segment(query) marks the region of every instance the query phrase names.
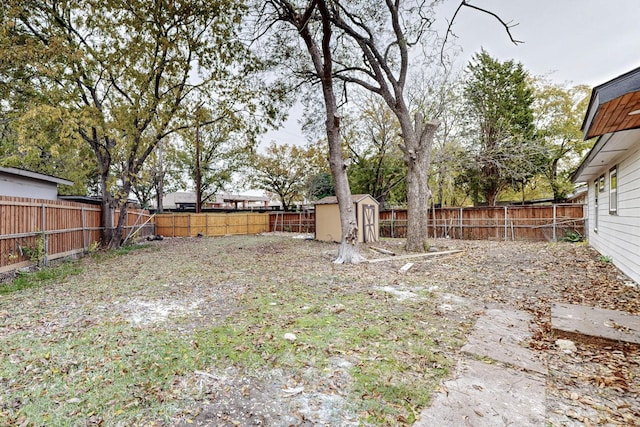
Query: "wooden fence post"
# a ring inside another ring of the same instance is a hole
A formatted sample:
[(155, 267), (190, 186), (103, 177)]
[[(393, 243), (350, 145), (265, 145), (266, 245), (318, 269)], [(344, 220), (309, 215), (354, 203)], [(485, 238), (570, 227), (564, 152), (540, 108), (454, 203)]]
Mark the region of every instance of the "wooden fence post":
[(391, 237), (394, 238), (395, 236), (394, 224), (395, 216), (395, 211), (392, 207), (391, 216)]
[[(587, 240), (589, 237), (588, 207), (588, 204), (583, 204), (582, 207), (583, 231), (584, 236)], [(598, 191), (597, 188), (596, 191)]]
[(462, 219), (463, 215), (463, 209), (464, 208), (460, 207), (459, 212), (459, 231), (460, 231), (458, 239), (463, 239), (463, 223)]
[(85, 228), (85, 210), (84, 205), (81, 209), (81, 220), (82, 236), (82, 240), (83, 250), (86, 251), (87, 247), (86, 243)]
[(506, 205), (504, 208), (504, 241), (507, 241), (508, 239), (508, 208)]
[(557, 204), (553, 204), (553, 226), (552, 231), (553, 229), (552, 241), (555, 242), (557, 241), (557, 232), (556, 228), (557, 224), (557, 213), (556, 208), (557, 210)]
[[(44, 252), (43, 257), (44, 266), (48, 265), (48, 237), (46, 231), (46, 207), (44, 203), (41, 206), (41, 223), (42, 235), (40, 236), (43, 240), (43, 248)], [(36, 237), (36, 248), (38, 244)]]

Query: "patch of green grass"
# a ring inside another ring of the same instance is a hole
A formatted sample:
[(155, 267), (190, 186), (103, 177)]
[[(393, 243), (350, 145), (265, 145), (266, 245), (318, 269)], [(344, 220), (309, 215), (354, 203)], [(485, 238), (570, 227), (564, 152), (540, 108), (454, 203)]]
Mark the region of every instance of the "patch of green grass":
[[(83, 270), (79, 263), (74, 260), (66, 260), (59, 264), (53, 266), (41, 267), (33, 271), (23, 272), (18, 272), (14, 279), (5, 283), (0, 283), (0, 295), (14, 292), (35, 287), (44, 286), (57, 282), (63, 281), (70, 276), (81, 274)], [(126, 246), (92, 256), (99, 258), (101, 257), (108, 258), (130, 254), (131, 252), (151, 247), (151, 244), (137, 244)]]
[[(410, 425), (452, 363), (444, 356), (459, 346), (460, 327), (435, 314), (436, 302), (429, 292), (420, 292), (420, 299), (400, 301), (366, 283), (391, 283), (389, 278), (368, 267), (334, 267), (327, 258), (305, 258), (302, 242), (266, 237), (206, 239), (198, 246), (186, 241), (183, 254), (174, 249), (166, 258), (148, 251), (118, 260), (115, 256), (148, 247), (144, 245), (96, 255), (82, 279), (82, 288), (71, 286), (61, 308), (81, 300), (87, 306), (74, 306), (78, 316), (55, 318), (55, 306), (46, 315), (38, 302), (24, 311), (21, 318), (5, 317), (0, 354), (0, 425), (134, 425), (171, 424), (176, 414), (206, 405), (208, 391), (199, 387), (197, 371), (214, 372), (232, 366), (242, 373), (284, 372), (305, 383), (305, 392), (334, 393), (325, 388), (338, 369), (347, 379), (338, 386), (349, 408), (362, 416), (363, 425)], [(218, 284), (238, 286), (238, 290), (222, 303), (238, 309), (220, 310), (225, 316), (196, 319), (189, 313), (140, 327), (119, 321), (118, 311), (112, 317), (107, 305), (127, 307), (127, 300), (166, 301), (216, 292)], [(103, 306), (103, 315), (91, 316), (91, 304)], [(405, 286), (424, 286), (423, 279), (417, 276), (415, 284), (407, 276)], [(291, 342), (284, 339), (284, 333), (295, 333), (296, 340)], [(272, 252), (275, 256), (254, 256)], [(12, 308), (7, 301), (5, 313)]]
[(0, 284), (0, 294), (6, 294), (35, 287), (44, 286), (53, 283), (65, 280), (65, 278), (82, 273), (82, 268), (77, 261), (65, 261), (55, 266), (41, 268), (30, 272), (19, 272), (15, 278), (9, 282)]
[[(427, 321), (433, 323), (431, 311), (421, 302), (405, 302), (399, 308), (394, 300), (372, 298), (371, 292), (335, 293), (327, 299), (295, 284), (290, 284), (283, 290), (264, 294), (260, 297), (252, 296), (241, 316), (233, 320), (233, 325), (211, 330), (201, 336), (202, 344), (215, 348), (216, 359), (221, 363), (253, 368), (272, 368), (297, 369), (312, 367), (320, 372), (326, 369), (333, 357), (346, 359), (354, 366), (349, 370), (352, 380), (349, 400), (366, 414), (366, 421), (378, 425), (410, 424), (415, 421), (416, 411), (427, 404), (436, 385), (448, 372), (451, 362), (436, 349), (444, 343), (436, 344), (430, 335), (434, 331), (418, 325)], [(288, 342), (282, 338), (285, 332), (293, 332), (297, 337), (295, 342)], [(461, 342), (453, 335), (449, 337), (448, 346), (457, 347)], [(287, 301), (275, 305), (269, 301)], [(336, 304), (342, 305), (340, 310), (335, 309)]]
[[(191, 339), (182, 339), (167, 331), (136, 328), (124, 323), (110, 323), (96, 326), (72, 334), (64, 333), (44, 339), (28, 333), (14, 335), (6, 344), (4, 350), (9, 355), (0, 364), (0, 377), (5, 379), (2, 389), (6, 394), (0, 398), (11, 409), (0, 413), (0, 424), (57, 425), (99, 424), (110, 425), (146, 425), (161, 419), (168, 421), (173, 414), (174, 402), (189, 398), (189, 391), (175, 387), (180, 378), (208, 365), (213, 356), (213, 348), (197, 347)], [(29, 381), (16, 381), (20, 375), (29, 375)]]

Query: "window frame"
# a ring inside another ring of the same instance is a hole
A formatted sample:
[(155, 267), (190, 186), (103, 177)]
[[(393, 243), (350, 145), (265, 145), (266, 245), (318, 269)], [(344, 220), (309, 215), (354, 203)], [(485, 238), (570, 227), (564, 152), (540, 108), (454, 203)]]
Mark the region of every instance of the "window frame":
[(616, 165), (609, 170), (609, 215), (617, 215), (618, 209), (618, 186), (617, 171), (618, 167)]
[(598, 234), (599, 216), (599, 193), (604, 190), (600, 188), (601, 184), (603, 185), (604, 175), (594, 181), (594, 232)]

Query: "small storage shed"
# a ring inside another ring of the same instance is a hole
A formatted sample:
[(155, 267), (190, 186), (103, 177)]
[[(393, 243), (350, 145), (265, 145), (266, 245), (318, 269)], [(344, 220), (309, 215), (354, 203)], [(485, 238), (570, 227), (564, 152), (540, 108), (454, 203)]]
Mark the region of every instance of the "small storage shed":
[[(342, 242), (342, 234), (339, 209), (337, 197), (333, 196), (329, 196), (315, 202), (315, 236), (316, 240)], [(367, 194), (354, 194), (352, 197), (358, 228), (358, 239), (360, 243), (377, 242), (379, 239), (379, 204), (373, 197)]]

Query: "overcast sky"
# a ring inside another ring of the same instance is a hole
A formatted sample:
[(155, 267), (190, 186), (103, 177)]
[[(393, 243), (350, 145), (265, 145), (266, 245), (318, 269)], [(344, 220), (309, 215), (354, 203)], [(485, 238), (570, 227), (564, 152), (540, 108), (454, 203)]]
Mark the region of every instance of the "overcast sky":
[[(472, 4), (496, 12), (504, 21), (519, 25), (512, 28), (512, 36), (524, 42), (516, 46), (511, 42), (500, 23), (490, 16), (465, 7), (457, 17), (453, 30), (457, 37), (455, 41), (464, 50), (458, 58), (456, 66), (462, 69), (474, 53), (483, 48), (492, 56), (503, 61), (513, 59), (522, 63), (532, 75), (545, 76), (556, 82), (574, 85), (585, 84), (593, 87), (640, 66), (640, 0), (471, 0)], [(281, 131), (267, 133), (263, 138), (263, 145), (273, 140), (282, 143), (303, 143), (304, 139), (297, 124), (298, 112), (292, 110), (291, 118)], [(443, 32), (459, 1), (446, 0), (438, 9), (436, 25)]]
[[(488, 9), (498, 14), (505, 21), (519, 24), (512, 29), (513, 37), (524, 42), (516, 46), (510, 42), (499, 22), (492, 17), (465, 7), (454, 23), (454, 31), (458, 37), (457, 42), (465, 49), (461, 58), (466, 63), (471, 55), (482, 47), (492, 56), (501, 60), (516, 59), (533, 75), (547, 75), (553, 80), (560, 83), (598, 85), (640, 66), (640, 26), (638, 20), (640, 16), (640, 0), (471, 0), (472, 4)], [(446, 0), (437, 19), (451, 16), (458, 2)]]

